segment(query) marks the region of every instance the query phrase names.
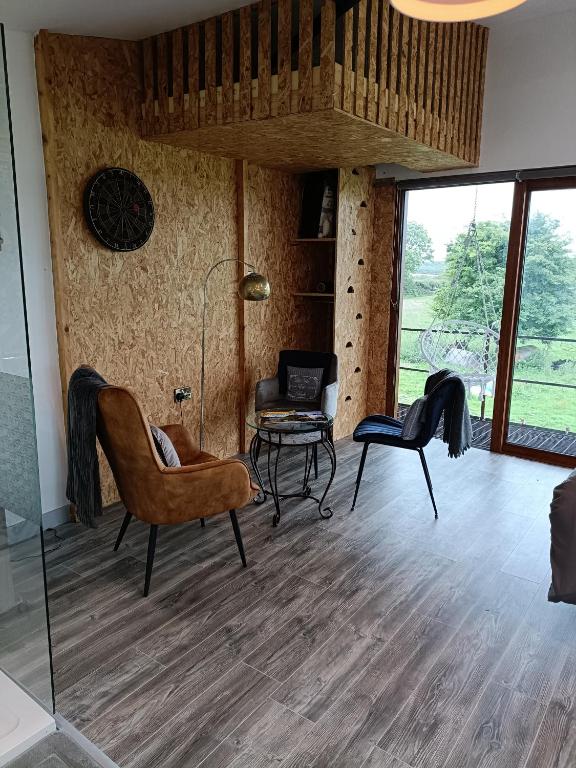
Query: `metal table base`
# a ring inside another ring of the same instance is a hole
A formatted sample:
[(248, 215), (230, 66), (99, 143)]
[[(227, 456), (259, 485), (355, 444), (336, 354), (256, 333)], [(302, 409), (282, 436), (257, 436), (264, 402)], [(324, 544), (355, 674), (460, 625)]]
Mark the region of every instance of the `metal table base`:
[[(318, 506), (318, 510), (321, 518), (328, 519), (332, 517), (333, 512), (330, 506), (324, 506), (324, 502), (333, 481), (336, 471), (336, 454), (331, 429), (325, 428), (318, 428), (319, 439), (300, 442), (282, 442), (283, 432), (271, 432), (264, 429), (258, 429), (251, 441), (249, 454), (252, 467), (260, 489), (259, 493), (255, 500), (256, 504), (263, 504), (269, 495), (274, 499), (275, 511), (272, 522), (273, 526), (277, 526), (281, 518), (281, 509), (280, 502), (285, 499), (298, 498), (305, 498), (313, 500)], [(282, 448), (306, 447), (306, 454), (302, 490), (297, 493), (280, 493), (278, 487), (278, 468)], [(312, 494), (312, 489), (310, 485), (310, 477), (313, 465), (317, 476), (317, 454), (318, 446), (322, 446), (330, 458), (331, 468), (330, 476), (323, 493), (320, 498)], [(262, 445), (267, 445), (267, 465), (268, 487), (265, 486), (258, 465)], [(295, 437), (295, 433), (289, 433), (291, 438)]]

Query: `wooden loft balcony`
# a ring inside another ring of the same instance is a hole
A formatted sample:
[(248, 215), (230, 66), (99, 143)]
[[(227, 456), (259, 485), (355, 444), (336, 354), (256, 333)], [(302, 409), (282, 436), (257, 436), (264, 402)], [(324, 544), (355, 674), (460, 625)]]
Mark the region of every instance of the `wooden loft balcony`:
[(318, 13), (315, 0), (262, 0), (262, 2), (142, 41), (143, 111), (142, 133), (145, 138), (234, 158), (243, 158), (262, 165), (300, 170), (396, 162), (422, 172), (478, 165), (488, 30), (473, 23), (441, 24), (422, 22), (401, 15), (385, 0), (364, 0), (337, 19), (334, 0), (322, 0)]

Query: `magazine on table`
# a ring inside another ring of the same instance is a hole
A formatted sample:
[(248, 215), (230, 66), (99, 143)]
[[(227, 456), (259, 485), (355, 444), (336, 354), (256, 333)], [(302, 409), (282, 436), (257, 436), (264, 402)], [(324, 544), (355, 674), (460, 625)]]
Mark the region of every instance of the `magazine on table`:
[(325, 415), (322, 411), (275, 410), (264, 410), (259, 413), (261, 424), (267, 424), (271, 425), (275, 424), (298, 423), (326, 423), (327, 419)]

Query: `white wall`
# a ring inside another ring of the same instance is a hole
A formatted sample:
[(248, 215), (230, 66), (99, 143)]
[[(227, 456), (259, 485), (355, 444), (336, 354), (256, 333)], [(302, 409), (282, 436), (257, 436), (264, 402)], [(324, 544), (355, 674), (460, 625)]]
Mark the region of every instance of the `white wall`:
[(492, 30), (490, 37), (480, 171), (489, 171), (559, 166), (576, 164), (576, 7), (575, 10), (521, 23), (507, 24)]
[(65, 437), (58, 360), (45, 177), (34, 56), (33, 34), (5, 30), (7, 61), (12, 117), (27, 309), (36, 422), (42, 510), (46, 514), (67, 505), (65, 494), (66, 466)]
[[(490, 32), (484, 106), (480, 167), (471, 172), (482, 172), (576, 165), (576, 0), (574, 10), (537, 19), (506, 21), (503, 16)], [(378, 176), (394, 175), (398, 178), (415, 177), (421, 175), (395, 167), (380, 166)]]

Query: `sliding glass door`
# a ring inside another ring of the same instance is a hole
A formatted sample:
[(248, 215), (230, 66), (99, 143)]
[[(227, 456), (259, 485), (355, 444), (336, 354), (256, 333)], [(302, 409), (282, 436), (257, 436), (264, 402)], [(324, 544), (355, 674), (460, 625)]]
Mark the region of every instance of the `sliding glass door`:
[(507, 308), (510, 342), (507, 356), (505, 348), (499, 375), (507, 382), (502, 405), (504, 421), (500, 448), (505, 452), (573, 466), (576, 453), (576, 216), (576, 179), (548, 179), (522, 183), (517, 186), (515, 213), (513, 224), (514, 232), (507, 278), (509, 299)]

